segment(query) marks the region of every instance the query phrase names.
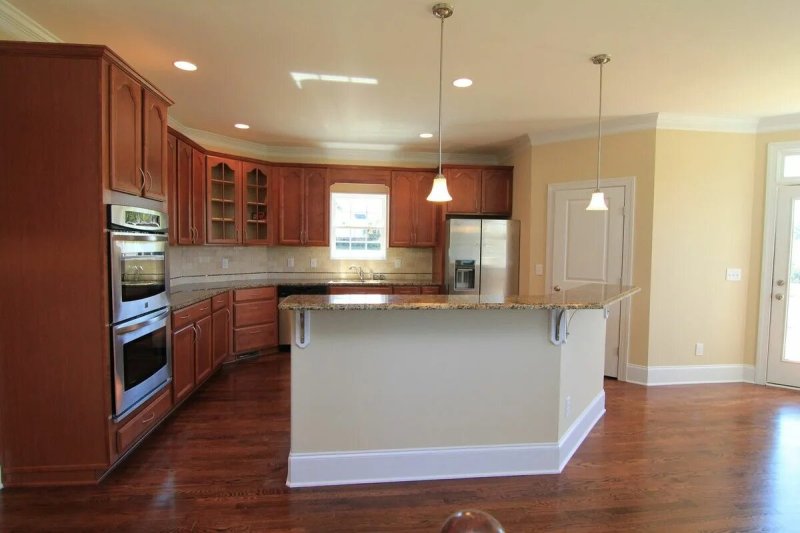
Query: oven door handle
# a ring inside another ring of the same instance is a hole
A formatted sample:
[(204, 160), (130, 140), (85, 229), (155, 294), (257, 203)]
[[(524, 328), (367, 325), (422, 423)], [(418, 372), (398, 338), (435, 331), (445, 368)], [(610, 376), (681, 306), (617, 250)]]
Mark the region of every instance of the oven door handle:
[(138, 322), (135, 324), (123, 327), (115, 330), (115, 334), (119, 335), (127, 333), (141, 329), (146, 326), (150, 324), (157, 322), (162, 321), (169, 316), (170, 310), (168, 307), (167, 309), (155, 316), (143, 322)]

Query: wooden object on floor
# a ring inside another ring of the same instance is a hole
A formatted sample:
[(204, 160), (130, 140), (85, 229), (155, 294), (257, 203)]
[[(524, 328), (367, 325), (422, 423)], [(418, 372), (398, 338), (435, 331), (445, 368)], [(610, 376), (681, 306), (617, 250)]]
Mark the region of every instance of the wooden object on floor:
[(233, 316), (233, 354), (240, 354), (268, 349), (278, 346), (277, 329), (277, 300), (275, 287), (259, 287), (261, 288), (239, 289), (234, 291)]

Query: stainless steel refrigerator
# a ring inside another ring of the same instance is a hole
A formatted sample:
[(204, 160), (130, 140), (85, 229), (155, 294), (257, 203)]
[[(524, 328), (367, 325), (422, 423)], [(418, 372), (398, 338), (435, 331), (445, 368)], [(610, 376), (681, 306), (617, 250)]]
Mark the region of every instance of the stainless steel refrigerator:
[(465, 218), (452, 218), (447, 220), (445, 233), (446, 273), (446, 287), (449, 294), (492, 296), (505, 296), (518, 294), (519, 282), (519, 245), (520, 223), (516, 220), (505, 220)]

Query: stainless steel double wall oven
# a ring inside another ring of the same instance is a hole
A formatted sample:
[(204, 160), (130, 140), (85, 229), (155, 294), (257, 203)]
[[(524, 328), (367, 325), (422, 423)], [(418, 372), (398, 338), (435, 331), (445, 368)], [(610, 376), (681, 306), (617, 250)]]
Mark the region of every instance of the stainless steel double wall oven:
[(168, 219), (164, 213), (135, 207), (108, 205), (111, 318), (112, 359), (114, 392), (114, 418), (120, 420), (142, 403), (169, 384), (171, 377), (171, 362), (169, 284), (167, 257), (168, 247), (167, 237)]

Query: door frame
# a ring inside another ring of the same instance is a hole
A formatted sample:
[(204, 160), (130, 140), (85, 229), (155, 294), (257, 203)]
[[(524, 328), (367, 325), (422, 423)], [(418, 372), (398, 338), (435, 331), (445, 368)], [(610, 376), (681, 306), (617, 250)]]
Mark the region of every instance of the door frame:
[[(623, 226), (623, 242), (622, 283), (626, 285), (633, 285), (633, 256), (636, 177), (627, 177), (600, 179), (600, 187), (624, 187), (625, 207)], [(575, 189), (596, 188), (596, 180), (584, 180), (571, 182), (548, 184), (547, 222), (545, 272), (545, 288), (550, 287), (552, 283), (552, 269), (555, 198), (556, 192)], [(631, 299), (627, 297), (620, 302), (620, 340), (617, 381), (627, 381), (627, 369), (629, 357), (630, 341)]]
[(767, 144), (767, 164), (765, 180), (765, 194), (760, 284), (759, 293), (759, 309), (757, 331), (755, 367), (755, 384), (767, 385), (767, 364), (769, 345), (769, 331), (771, 318), (772, 296), (772, 281), (774, 265), (775, 242), (777, 226), (778, 196), (779, 186), (792, 185), (800, 186), (800, 178), (783, 178), (783, 167), (784, 157), (788, 155), (800, 155), (800, 142), (792, 141), (790, 142), (776, 142)]

